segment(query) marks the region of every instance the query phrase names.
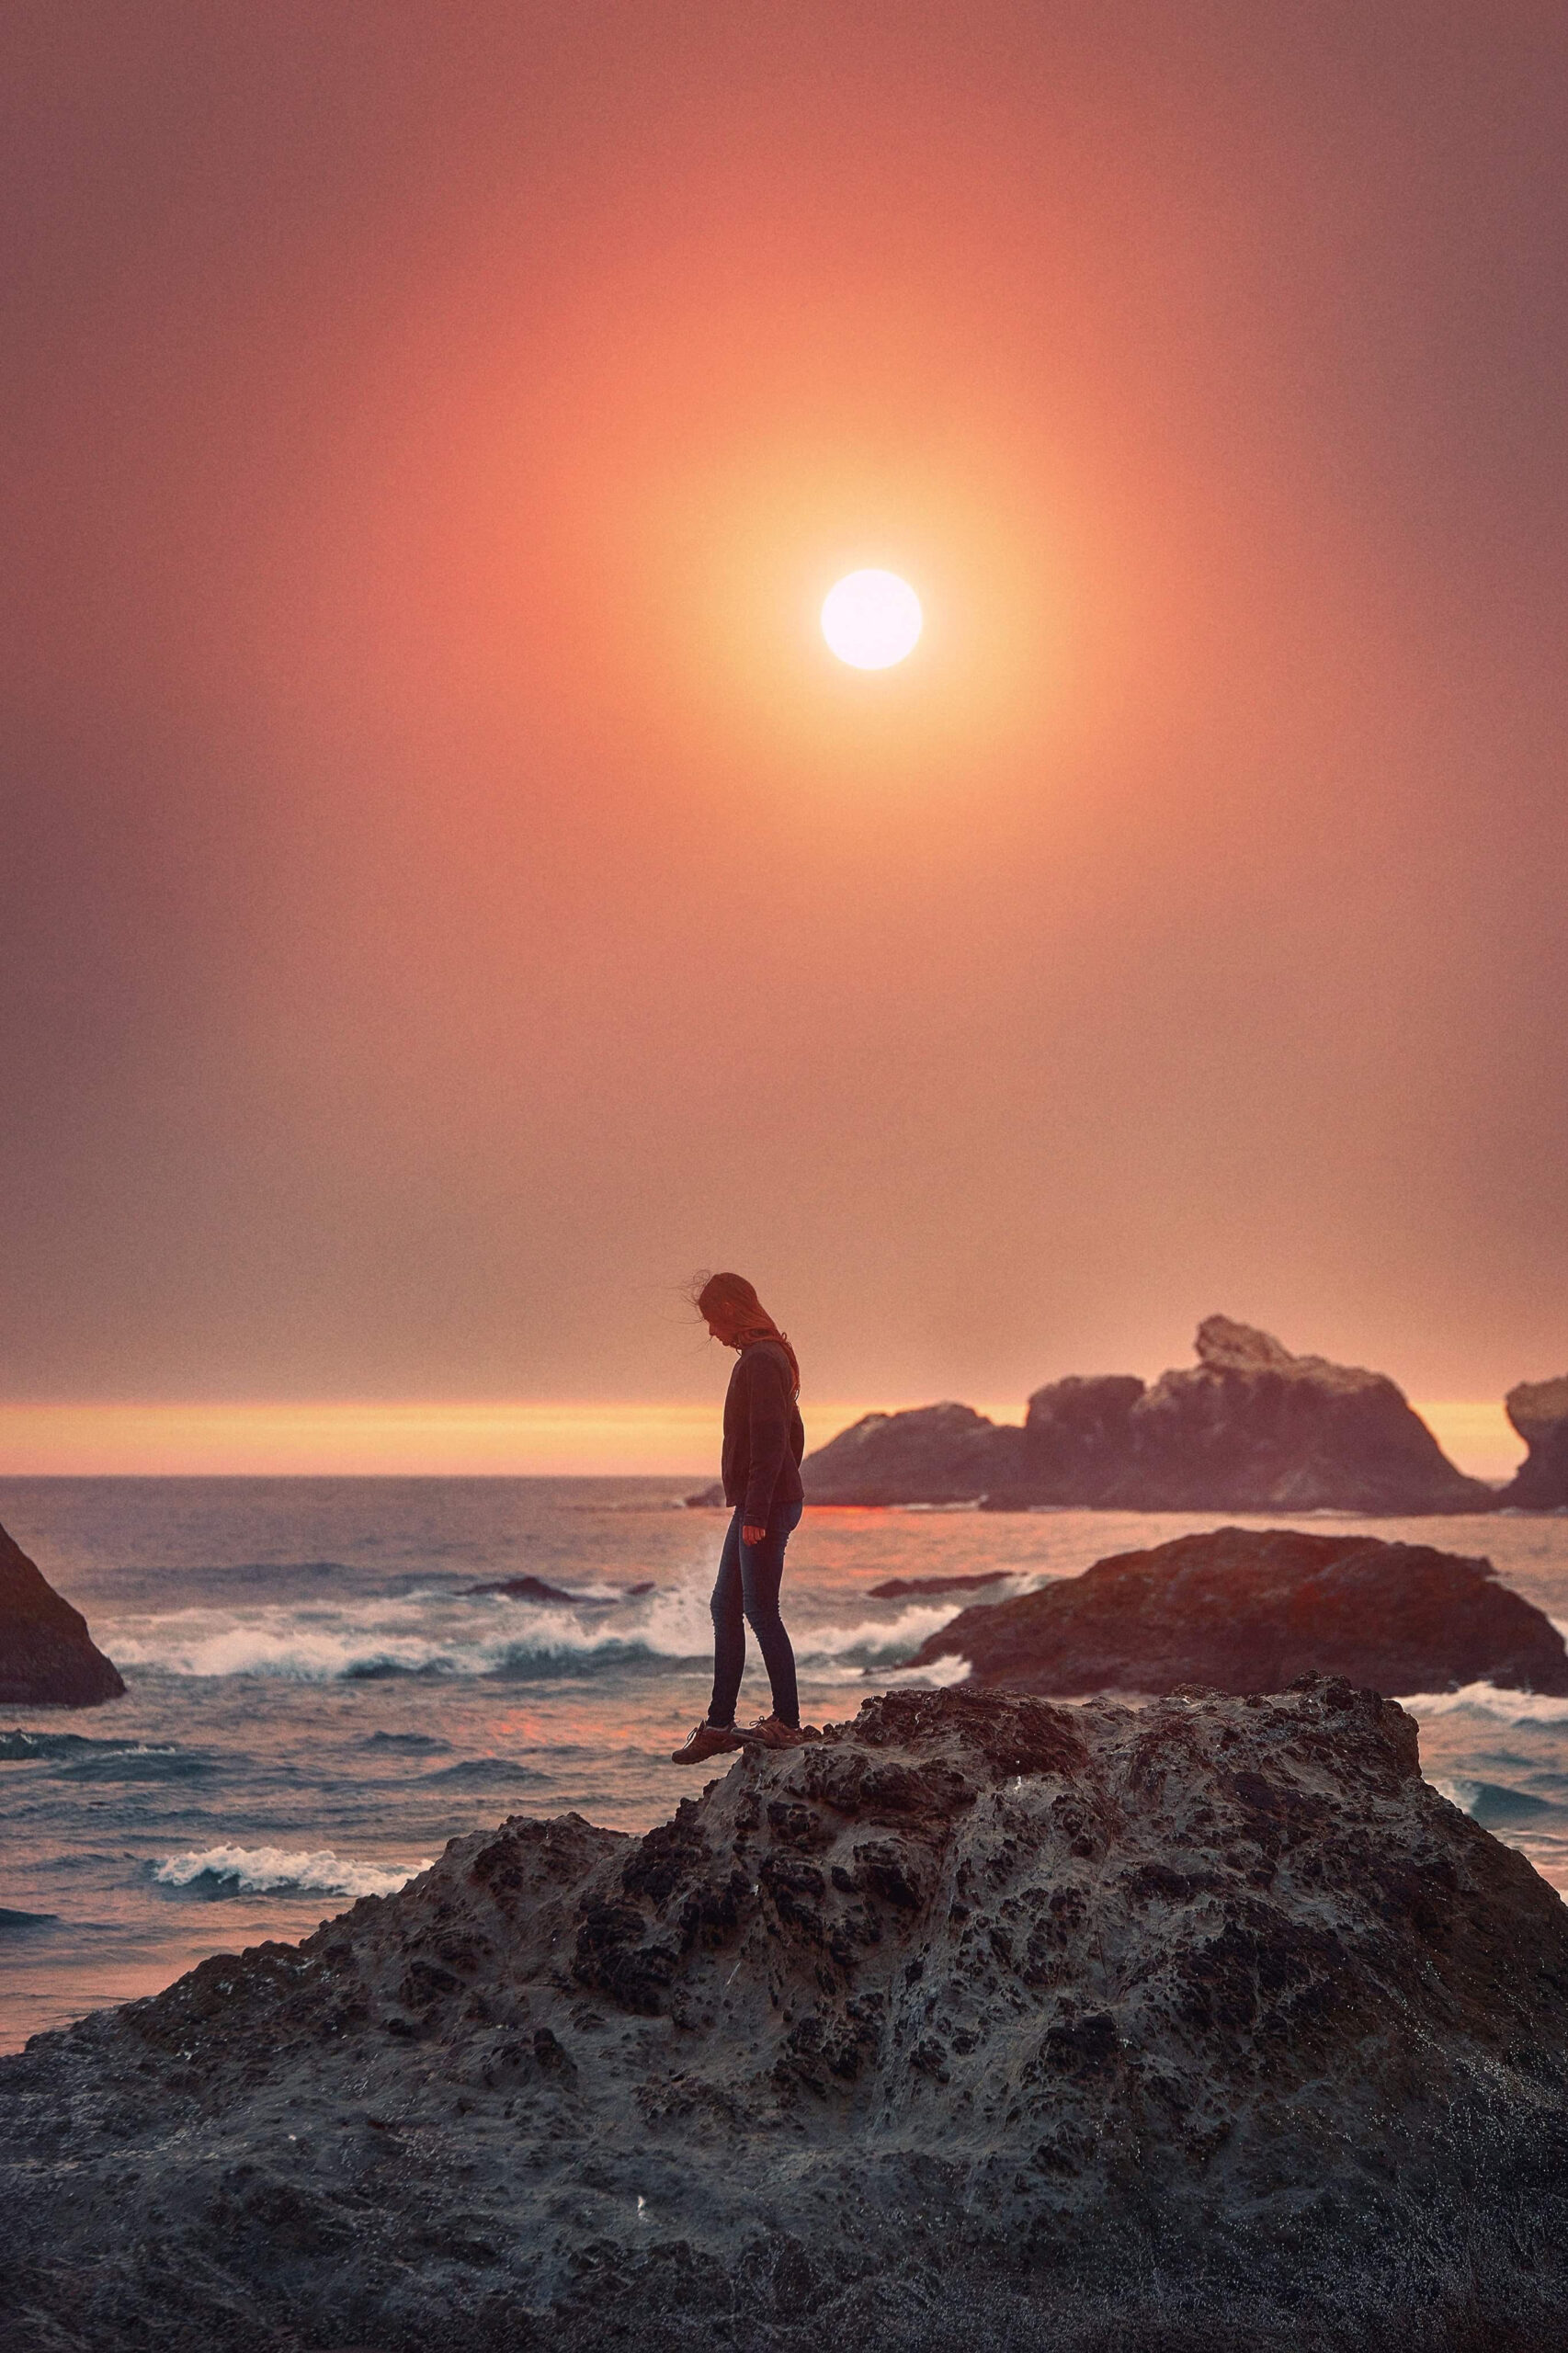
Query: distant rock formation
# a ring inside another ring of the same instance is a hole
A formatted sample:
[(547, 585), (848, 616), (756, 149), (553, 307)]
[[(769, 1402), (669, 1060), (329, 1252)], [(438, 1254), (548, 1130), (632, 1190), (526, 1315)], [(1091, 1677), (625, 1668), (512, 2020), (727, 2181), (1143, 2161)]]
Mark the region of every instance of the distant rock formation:
[(1022, 1429), (998, 1425), (956, 1404), (865, 1418), (807, 1458), (801, 1468), (808, 1501), (852, 1505), (974, 1501), (1000, 1509), (1048, 1505), (1132, 1509), (1300, 1512), (1322, 1508), (1388, 1515), (1488, 1511), (1497, 1506), (1496, 1491), (1458, 1471), (1391, 1379), (1290, 1352), (1269, 1335), (1215, 1314), (1198, 1328), (1196, 1368), (1167, 1371), (1149, 1389), (1136, 1376), (1069, 1377), (1033, 1393)]
[(1568, 1911), (1528, 1865), (1422, 1781), (1415, 1722), (1375, 1695), (1317, 1679), (1285, 1696), (1063, 1708), (1005, 1693), (895, 1691), (809, 1747), (747, 1757), (642, 1838), (595, 1828), (574, 1815), (466, 1835), (401, 1895), (363, 1902), (305, 1941), (212, 1958), (164, 1994), (40, 2038), (0, 2066), (7, 2343), (119, 2353), (314, 2345), (685, 2353), (700, 2343), (787, 2353), (918, 2353), (979, 2345), (993, 2352), (1478, 2353), (1482, 2347), (1563, 2353), (1568, 2307)]
[(1528, 1457), (1498, 1500), (1503, 1506), (1540, 1511), (1568, 1508), (1568, 1374), (1541, 1382), (1517, 1384), (1504, 1401), (1509, 1420), (1528, 1449)]
[(820, 1504), (872, 1506), (889, 1503), (942, 1504), (975, 1501), (996, 1484), (1017, 1482), (1023, 1471), (1022, 1429), (999, 1425), (962, 1404), (943, 1403), (898, 1413), (868, 1415), (803, 1461), (801, 1471), (808, 1501)]
[(25, 1707), (96, 1705), (122, 1695), (126, 1686), (113, 1664), (93, 1644), (85, 1618), (53, 1591), (42, 1574), (5, 1529), (0, 1527), (0, 1704)]
[(1497, 1580), (1490, 1562), (1365, 1537), (1229, 1528), (1108, 1559), (1084, 1573), (1011, 1599), (968, 1608), (922, 1645), (911, 1665), (960, 1654), (971, 1662), (971, 1680), (1059, 1696), (1118, 1690), (1161, 1694), (1195, 1683), (1235, 1694), (1284, 1689), (1303, 1673), (1335, 1674), (1394, 1696), (1442, 1690), (1478, 1681), (1548, 1694), (1568, 1695), (1568, 1650), (1549, 1617)]

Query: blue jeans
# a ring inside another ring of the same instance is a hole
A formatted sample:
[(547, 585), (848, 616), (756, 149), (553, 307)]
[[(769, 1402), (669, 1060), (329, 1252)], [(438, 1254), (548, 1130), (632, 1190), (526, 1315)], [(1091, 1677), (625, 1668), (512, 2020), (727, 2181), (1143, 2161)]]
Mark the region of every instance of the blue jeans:
[(800, 1722), (794, 1654), (778, 1607), (787, 1544), (803, 1512), (799, 1501), (776, 1506), (768, 1518), (763, 1542), (749, 1547), (742, 1540), (743, 1508), (736, 1507), (724, 1540), (711, 1605), (715, 1636), (715, 1676), (708, 1722), (723, 1727), (733, 1723), (745, 1658), (745, 1621), (751, 1624), (769, 1676), (774, 1716), (788, 1725)]

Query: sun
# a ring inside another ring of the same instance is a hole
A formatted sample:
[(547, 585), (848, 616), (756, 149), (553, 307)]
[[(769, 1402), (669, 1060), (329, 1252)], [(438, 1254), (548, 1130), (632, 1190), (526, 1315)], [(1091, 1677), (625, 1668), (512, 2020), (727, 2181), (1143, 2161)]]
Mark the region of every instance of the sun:
[(905, 659), (921, 636), (924, 617), (918, 596), (903, 579), (883, 569), (864, 569), (844, 577), (830, 590), (822, 608), (821, 623), (824, 636), (831, 651), (846, 665), (869, 670), (887, 668)]

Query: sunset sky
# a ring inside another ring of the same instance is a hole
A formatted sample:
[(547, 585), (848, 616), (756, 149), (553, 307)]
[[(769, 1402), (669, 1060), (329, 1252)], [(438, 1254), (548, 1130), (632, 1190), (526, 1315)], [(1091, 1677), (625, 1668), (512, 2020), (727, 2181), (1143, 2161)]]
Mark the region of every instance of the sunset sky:
[[(811, 1401), (1017, 1400), (1045, 1378), (1186, 1363), (1198, 1319), (1219, 1309), (1433, 1398), (1484, 1401), (1568, 1367), (1568, 16), (1552, 5), (862, 5), (207, 0), (23, 0), (6, 10), (0, 73), (6, 563), (0, 569), (0, 1100), (5, 1124), (0, 1399), (22, 1409), (384, 1401), (711, 1404), (726, 1370), (678, 1295), (697, 1267), (739, 1267), (799, 1344)], [(817, 629), (827, 587), (861, 565), (900, 573), (926, 609), (916, 652), (878, 673), (836, 663)]]

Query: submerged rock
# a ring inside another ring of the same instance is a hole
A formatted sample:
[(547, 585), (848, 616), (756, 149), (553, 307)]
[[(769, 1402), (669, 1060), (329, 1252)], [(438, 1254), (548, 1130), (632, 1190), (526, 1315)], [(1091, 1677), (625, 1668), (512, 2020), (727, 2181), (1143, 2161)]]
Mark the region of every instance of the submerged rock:
[(1196, 1368), (1167, 1371), (1150, 1388), (1131, 1375), (1067, 1378), (1033, 1392), (1022, 1429), (995, 1424), (959, 1404), (867, 1417), (804, 1461), (802, 1474), (809, 1501), (833, 1505), (976, 1500), (998, 1509), (1046, 1505), (1130, 1509), (1256, 1511), (1330, 1509), (1397, 1515), (1490, 1511), (1499, 1501), (1494, 1489), (1457, 1471), (1395, 1384), (1384, 1375), (1291, 1353), (1269, 1335), (1215, 1314), (1198, 1328)]
[(1342, 1683), (1315, 1681), (1280, 1697), (1063, 1708), (1009, 1693), (897, 1691), (803, 1749), (746, 1757), (646, 1837), (523, 1818), (460, 1839), (400, 1896), (363, 1902), (305, 1942), (210, 1960), (163, 1995), (41, 2038), (0, 2067), (7, 2313), (19, 2342), (104, 2353), (369, 2345), (395, 2353), (454, 2344), (483, 2353), (685, 2353), (696, 2342), (773, 2353), (917, 2353), (981, 2342), (999, 2353), (1463, 2353), (1568, 2344), (1568, 1912), (1528, 1866), (1420, 1779), (1415, 1723), (1397, 1707)]
[(122, 1695), (126, 1687), (115, 1665), (93, 1644), (85, 1618), (58, 1594), (5, 1529), (0, 1527), (0, 1704), (26, 1707), (97, 1705)]
[(585, 1597), (557, 1587), (530, 1574), (523, 1574), (504, 1579), (476, 1584), (461, 1589), (465, 1597), (493, 1596), (523, 1600), (539, 1605), (581, 1603)]
[(1017, 1572), (1010, 1570), (998, 1570), (991, 1572), (889, 1579), (869, 1588), (869, 1597), (876, 1599), (896, 1599), (937, 1596), (952, 1592), (981, 1589), (1008, 1581)]
[(1195, 1682), (1233, 1693), (1283, 1689), (1303, 1673), (1335, 1674), (1394, 1695), (1445, 1690), (1476, 1681), (1551, 1694), (1568, 1694), (1568, 1650), (1548, 1616), (1498, 1581), (1489, 1561), (1365, 1537), (1228, 1528), (1104, 1560), (1083, 1574), (1008, 1600), (967, 1608), (922, 1645), (912, 1665), (959, 1654), (970, 1660), (972, 1680), (1062, 1696), (1110, 1689), (1161, 1694)]
[(1517, 1384), (1504, 1401), (1508, 1418), (1528, 1449), (1527, 1458), (1499, 1499), (1503, 1505), (1525, 1509), (1550, 1510), (1568, 1508), (1568, 1376), (1541, 1382)]

